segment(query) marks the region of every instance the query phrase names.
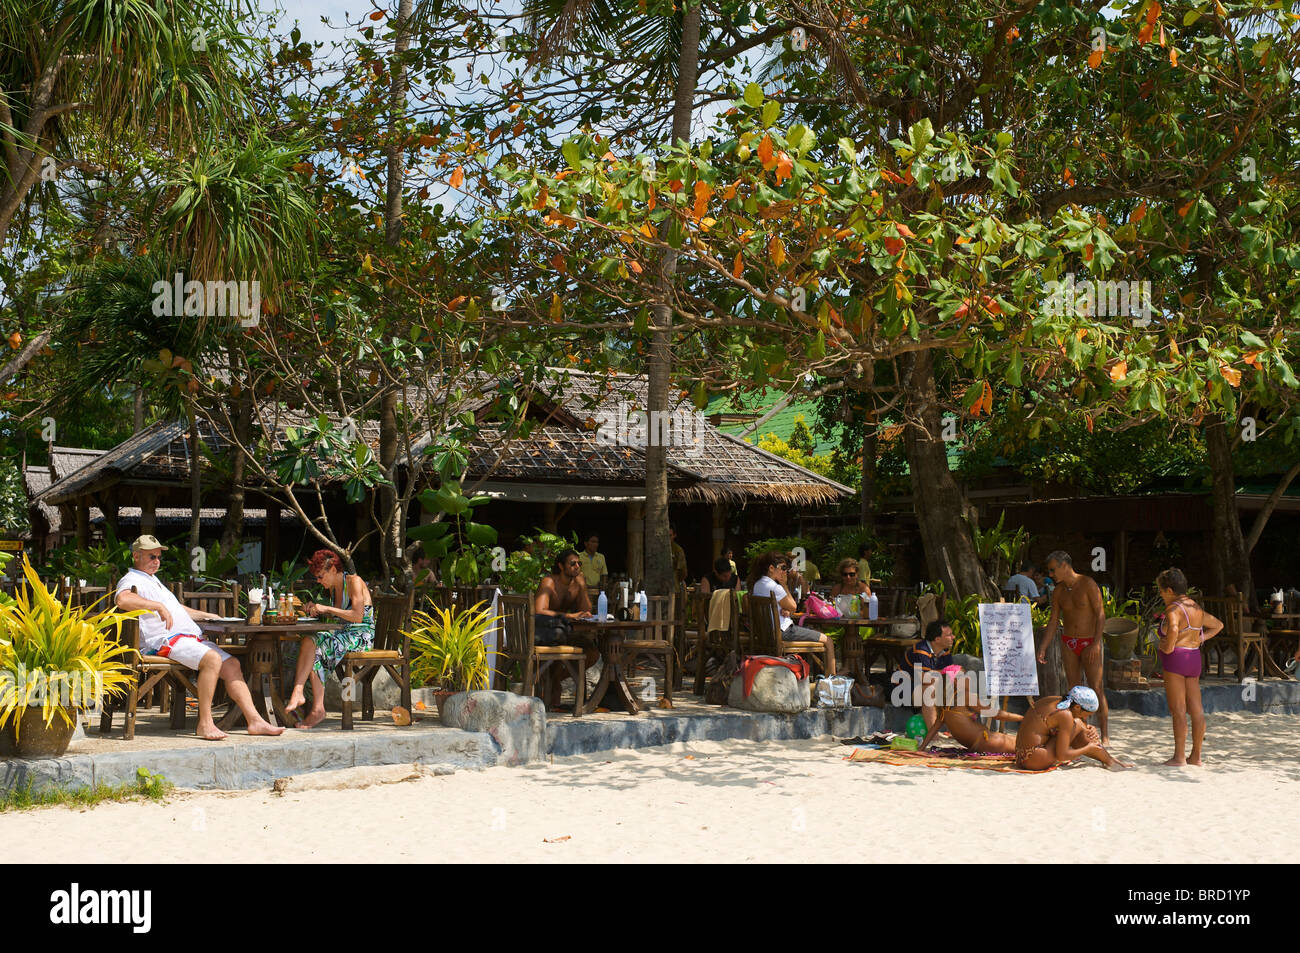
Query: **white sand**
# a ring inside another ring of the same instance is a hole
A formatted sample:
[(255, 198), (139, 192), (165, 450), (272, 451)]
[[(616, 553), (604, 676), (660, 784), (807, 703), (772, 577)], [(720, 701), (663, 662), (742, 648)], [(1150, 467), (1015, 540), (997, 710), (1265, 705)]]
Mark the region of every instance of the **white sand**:
[(106, 803), (91, 809), (48, 808), (0, 814), (0, 838), (7, 862), (253, 862), (530, 861), (737, 862), (764, 861), (1009, 862), (1110, 861), (1251, 863), (1294, 860), (1297, 848), (1289, 824), (1300, 806), (1300, 725), (1295, 716), (1238, 714), (1211, 715), (1205, 768), (1157, 768), (1172, 752), (1170, 720), (1119, 713), (1113, 717), (1114, 751), (1139, 766), (1125, 773), (1108, 773), (1093, 763), (1037, 775), (845, 762), (849, 749), (828, 739), (780, 743), (726, 742), (607, 752), (526, 768), (494, 768), (357, 789), (290, 792), (179, 793), (162, 802)]

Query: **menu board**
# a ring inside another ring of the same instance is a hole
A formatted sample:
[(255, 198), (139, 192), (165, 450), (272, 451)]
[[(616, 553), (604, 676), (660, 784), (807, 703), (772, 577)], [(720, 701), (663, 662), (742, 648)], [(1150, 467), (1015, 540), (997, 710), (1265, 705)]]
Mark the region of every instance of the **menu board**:
[(1005, 696), (1035, 696), (1039, 694), (1031, 607), (1027, 602), (979, 604), (979, 624), (988, 695), (995, 698)]

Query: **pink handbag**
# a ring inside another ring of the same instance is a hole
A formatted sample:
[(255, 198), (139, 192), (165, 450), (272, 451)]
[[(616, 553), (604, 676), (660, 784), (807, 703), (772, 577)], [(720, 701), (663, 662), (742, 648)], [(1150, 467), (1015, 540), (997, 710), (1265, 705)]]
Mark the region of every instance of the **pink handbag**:
[(810, 593), (805, 600), (806, 615), (824, 619), (841, 618), (841, 613), (838, 608), (824, 600), (814, 593)]

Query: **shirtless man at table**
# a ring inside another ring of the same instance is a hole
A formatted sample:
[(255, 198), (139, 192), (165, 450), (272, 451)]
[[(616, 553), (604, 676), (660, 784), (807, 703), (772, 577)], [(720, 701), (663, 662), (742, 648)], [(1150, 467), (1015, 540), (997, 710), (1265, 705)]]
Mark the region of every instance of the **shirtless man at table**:
[(1047, 696), (1036, 701), (1021, 721), (1015, 743), (1015, 766), (1023, 770), (1039, 771), (1086, 756), (1096, 759), (1113, 772), (1131, 767), (1113, 757), (1099, 741), (1096, 729), (1086, 723), (1089, 715), (1098, 709), (1098, 694), (1085, 686), (1075, 685), (1065, 697)]
[[(599, 652), (595, 643), (590, 637), (573, 633), (571, 624), (573, 620), (588, 618), (593, 612), (579, 556), (573, 549), (567, 549), (556, 556), (553, 573), (543, 578), (534, 599), (535, 625), (535, 644), (540, 646), (561, 645), (572, 645), (584, 648), (588, 668), (592, 668), (599, 659)], [(542, 700), (549, 709), (558, 700), (560, 685), (566, 673), (561, 666), (553, 666)]]
[(1103, 649), (1102, 632), (1105, 619), (1101, 591), (1095, 581), (1074, 571), (1071, 558), (1066, 552), (1058, 550), (1047, 556), (1046, 568), (1055, 582), (1051, 605), (1051, 613), (1042, 643), (1038, 646), (1037, 661), (1045, 665), (1047, 648), (1061, 625), (1062, 655), (1067, 685), (1086, 684), (1099, 694), (1098, 724), (1101, 745), (1109, 746), (1108, 707), (1103, 684)]

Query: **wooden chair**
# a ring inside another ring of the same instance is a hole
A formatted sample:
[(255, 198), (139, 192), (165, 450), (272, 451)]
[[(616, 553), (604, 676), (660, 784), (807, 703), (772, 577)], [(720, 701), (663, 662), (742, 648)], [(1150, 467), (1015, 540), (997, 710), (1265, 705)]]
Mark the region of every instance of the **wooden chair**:
[(907, 599), (911, 591), (909, 587), (893, 586), (882, 586), (873, 588), (873, 592), (877, 597), (879, 605), (879, 615), (886, 617), (896, 617), (903, 614), (906, 606)]
[(673, 643), (676, 653), (676, 659), (679, 663), (675, 668), (674, 690), (681, 691), (686, 661), (692, 643), (688, 636), (688, 626), (690, 611), (695, 595), (696, 587), (683, 585), (678, 588), (674, 604), (673, 619)]
[(342, 730), (353, 730), (353, 707), (356, 685), (360, 684), (362, 691), (362, 718), (368, 721), (374, 719), (373, 681), (381, 669), (387, 671), (400, 688), (400, 704), (409, 712), (411, 707), (410, 651), (409, 638), (405, 631), (409, 626), (415, 595), (413, 591), (403, 594), (371, 593), (375, 622), (374, 644), (372, 650), (349, 652), (342, 657), (339, 668), (343, 685), (352, 685), (352, 691), (344, 691), (342, 701)]
[[(180, 730), (185, 728), (185, 700), (188, 692), (197, 696), (197, 688), (194, 678), (195, 672), (181, 664), (160, 656), (141, 654), (138, 619), (130, 619), (123, 623), (120, 633), (120, 642), (132, 649), (133, 684), (128, 686), (125, 696), (112, 699), (105, 699), (101, 713), (100, 734), (111, 733), (114, 712), (122, 709), (125, 713), (125, 740), (133, 740), (135, 732), (137, 708), (141, 699), (149, 695), (156, 686), (166, 686), (170, 691), (171, 728)], [(136, 586), (130, 589), (135, 594)]]
[(74, 580), (68, 591), (68, 601), (70, 605), (79, 608), (86, 608), (98, 605), (99, 609), (109, 608), (111, 600), (107, 598), (111, 590), (106, 586), (95, 586), (89, 585), (82, 587)]
[(694, 690), (696, 695), (704, 696), (706, 688), (705, 672), (709, 659), (724, 660), (727, 654), (733, 652), (740, 658), (739, 611), (733, 590), (717, 590), (728, 594), (725, 600), (727, 624), (725, 628), (710, 629), (710, 607), (714, 593), (695, 593), (697, 627), (695, 637), (696, 667)]
[(828, 644), (823, 642), (797, 641), (786, 641), (781, 638), (781, 631), (777, 622), (780, 617), (780, 607), (774, 592), (765, 598), (748, 593), (746, 597), (751, 628), (752, 646), (754, 652), (778, 657), (787, 655), (808, 656), (814, 660), (823, 673), (828, 671), (827, 658)]
[(504, 618), (505, 648), (499, 652), (512, 661), (519, 663), (523, 669), (523, 690), (525, 695), (537, 695), (537, 688), (547, 667), (553, 664), (562, 664), (574, 678), (575, 690), (574, 717), (580, 716), (585, 703), (586, 681), (586, 662), (585, 651), (582, 647), (569, 645), (539, 646), (535, 644), (535, 618), (533, 597), (525, 595), (503, 595), (502, 600), (502, 613)]
[(660, 656), (664, 659), (665, 671), (663, 696), (671, 708), (675, 676), (674, 660), (677, 655), (673, 640), (677, 625), (675, 611), (676, 595), (664, 596), (648, 596), (647, 620), (658, 623), (646, 631), (649, 638), (628, 639), (623, 642), (624, 662), (629, 678), (635, 674), (638, 661), (643, 657)]
[(1205, 669), (1208, 673), (1211, 651), (1217, 655), (1217, 675), (1222, 678), (1224, 655), (1227, 649), (1232, 648), (1236, 655), (1236, 668), (1233, 676), (1240, 680), (1248, 670), (1247, 663), (1251, 650), (1255, 652), (1254, 662), (1258, 680), (1265, 678), (1264, 654), (1266, 650), (1265, 637), (1262, 633), (1248, 630), (1245, 597), (1239, 593), (1231, 597), (1205, 597), (1201, 602), (1204, 609), (1224, 622), (1224, 629), (1215, 637), (1202, 644), (1202, 651)]

